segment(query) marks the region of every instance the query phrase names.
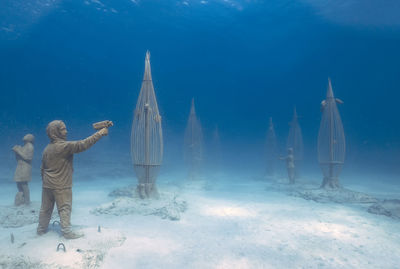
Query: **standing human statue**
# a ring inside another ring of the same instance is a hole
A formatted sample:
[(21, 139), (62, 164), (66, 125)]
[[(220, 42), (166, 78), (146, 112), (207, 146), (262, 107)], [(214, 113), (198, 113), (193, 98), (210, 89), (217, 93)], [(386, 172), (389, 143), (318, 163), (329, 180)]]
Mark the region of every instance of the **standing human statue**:
[(72, 231), (70, 222), (72, 205), (72, 188), (73, 158), (74, 154), (82, 152), (88, 149), (104, 136), (108, 135), (108, 128), (114, 124), (110, 121), (105, 121), (100, 124), (103, 128), (98, 128), (98, 124), (93, 124), (94, 128), (99, 130), (85, 139), (77, 141), (66, 141), (67, 131), (65, 123), (60, 120), (54, 120), (48, 124), (46, 131), (49, 138), (50, 142), (43, 151), (41, 171), (42, 177), (42, 199), (39, 217), (39, 223), (36, 234), (41, 235), (47, 232), (47, 230), (55, 204), (56, 204), (60, 218), (61, 232), (66, 239), (75, 239), (83, 236), (83, 234)]
[(290, 184), (294, 184), (295, 182), (295, 164), (294, 159), (293, 148), (288, 148), (288, 155), (285, 157), (280, 157), (281, 160), (285, 160), (286, 162), (288, 175)]
[(32, 134), (28, 134), (23, 137), (24, 146), (16, 145), (12, 148), (16, 156), (17, 161), (17, 165), (16, 170), (14, 176), (14, 181), (16, 182), (18, 191), (15, 197), (14, 205), (18, 206), (23, 204), (28, 205), (30, 204), (30, 194), (29, 190), (28, 183), (31, 180), (32, 162), (34, 151), (34, 147), (33, 145), (34, 141), (34, 137)]

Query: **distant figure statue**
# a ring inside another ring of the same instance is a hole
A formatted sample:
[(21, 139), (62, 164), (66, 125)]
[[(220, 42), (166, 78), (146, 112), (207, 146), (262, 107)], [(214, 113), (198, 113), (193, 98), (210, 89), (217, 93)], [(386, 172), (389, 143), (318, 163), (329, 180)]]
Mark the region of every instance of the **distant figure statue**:
[(93, 125), (94, 129), (99, 129), (96, 133), (82, 140), (76, 141), (66, 141), (67, 131), (65, 123), (60, 120), (54, 120), (48, 124), (46, 131), (49, 138), (50, 142), (43, 151), (41, 171), (42, 177), (42, 199), (39, 217), (39, 224), (37, 230), (38, 235), (44, 234), (47, 230), (55, 204), (56, 204), (60, 218), (61, 232), (66, 239), (75, 239), (83, 236), (83, 234), (77, 233), (72, 231), (70, 222), (72, 205), (72, 186), (73, 160), (74, 154), (82, 152), (88, 149), (104, 136), (108, 135), (108, 128), (114, 124), (110, 121), (105, 121)]
[(29, 205), (30, 203), (30, 194), (29, 190), (28, 183), (31, 180), (32, 162), (34, 151), (34, 147), (33, 145), (34, 141), (34, 137), (32, 134), (28, 134), (23, 137), (24, 146), (15, 145), (12, 149), (15, 153), (17, 161), (17, 167), (14, 176), (14, 180), (17, 184), (18, 192), (15, 198), (15, 205), (18, 206), (22, 204)]
[(285, 157), (280, 157), (281, 160), (286, 160), (288, 176), (289, 178), (289, 182), (290, 184), (294, 184), (295, 182), (295, 164), (294, 159), (293, 148), (288, 148), (288, 155)]

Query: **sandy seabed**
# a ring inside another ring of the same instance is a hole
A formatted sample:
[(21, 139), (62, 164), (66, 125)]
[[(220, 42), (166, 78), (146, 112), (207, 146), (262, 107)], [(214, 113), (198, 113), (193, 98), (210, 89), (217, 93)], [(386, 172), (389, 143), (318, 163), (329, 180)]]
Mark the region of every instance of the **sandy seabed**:
[[(286, 185), (283, 179), (274, 180), (243, 178), (221, 174), (186, 183), (169, 175), (159, 177), (158, 188), (162, 198), (155, 202), (143, 202), (133, 197), (113, 197), (108, 194), (117, 189), (134, 184), (135, 178), (113, 178), (101, 177), (86, 181), (80, 181), (80, 171), (74, 174), (72, 227), (85, 233), (85, 237), (74, 240), (66, 240), (61, 237), (58, 224), (51, 224), (49, 232), (42, 236), (36, 236), (37, 220), (35, 216), (27, 217), (29, 221), (20, 226), (0, 226), (0, 268), (194, 268), (400, 268), (400, 219), (369, 213), (365, 204), (331, 201), (320, 202), (293, 194), (293, 187)], [(11, 208), (16, 190), (13, 182), (0, 183), (0, 202), (3, 218), (7, 208)], [(25, 212), (37, 212), (41, 195), (40, 179), (35, 179), (31, 184), (32, 207)], [(396, 198), (397, 189), (392, 186), (383, 186), (379, 191), (371, 189), (371, 196), (376, 191), (378, 197), (387, 191), (389, 198)], [(64, 243), (66, 251), (56, 250), (59, 243)], [(307, 181), (308, 186), (313, 186), (313, 181)]]

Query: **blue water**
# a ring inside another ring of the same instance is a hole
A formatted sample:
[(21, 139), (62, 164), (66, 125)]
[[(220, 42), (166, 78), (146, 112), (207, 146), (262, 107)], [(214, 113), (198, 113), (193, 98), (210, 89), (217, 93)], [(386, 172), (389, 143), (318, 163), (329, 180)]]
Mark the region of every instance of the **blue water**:
[(320, 101), (325, 98), (328, 76), (332, 79), (334, 94), (345, 102), (339, 108), (343, 121), (347, 142), (347, 164), (344, 171), (349, 174), (373, 170), (377, 173), (397, 175), (400, 171), (400, 127), (398, 108), (400, 77), (400, 17), (400, 5), (398, 1), (318, 1), (314, 0), (292, 1), (281, 0), (261, 1), (218, 0), (212, 1), (139, 1), (120, 0), (116, 1), (4, 0), (0, 2), (0, 148), (4, 166), (15, 161), (9, 148), (20, 142), (23, 135), (29, 131), (37, 137), (36, 158), (40, 163), (40, 153), (47, 142), (45, 127), (52, 119), (61, 119), (66, 122), (71, 139), (80, 139), (92, 133), (91, 123), (105, 119), (113, 120), (115, 124), (108, 138), (93, 149), (96, 154), (107, 156), (121, 155), (129, 157), (129, 142), (132, 113), (140, 89), (146, 50), (150, 50), (153, 80), (163, 121), (165, 140), (165, 167), (179, 167), (174, 160), (181, 160), (181, 143), (192, 97), (195, 97), (197, 112), (203, 125), (206, 142), (217, 124), (219, 128), (228, 169), (235, 167), (238, 163), (256, 173), (262, 170), (261, 151), (268, 125), (268, 117), (273, 116), (282, 154), (294, 105), (299, 113), (305, 144), (305, 164), (313, 173), (319, 173), (316, 155), (316, 142), (320, 117)]

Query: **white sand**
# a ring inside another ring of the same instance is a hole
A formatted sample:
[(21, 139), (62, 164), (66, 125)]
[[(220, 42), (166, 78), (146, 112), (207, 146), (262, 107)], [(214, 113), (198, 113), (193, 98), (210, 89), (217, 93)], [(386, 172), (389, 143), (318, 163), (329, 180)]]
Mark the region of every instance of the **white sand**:
[[(92, 209), (111, 202), (115, 197), (108, 197), (108, 193), (116, 188), (134, 183), (134, 178), (98, 178), (94, 181), (86, 182), (80, 181), (79, 175), (85, 173), (81, 167), (75, 174), (72, 223), (76, 229), (80, 229), (85, 233), (85, 237), (75, 240), (63, 240), (55, 229), (40, 237), (35, 235), (36, 223), (18, 228), (0, 228), (0, 267), (7, 268), (12, 264), (19, 264), (24, 268), (51, 268), (57, 266), (64, 268), (231, 268), (400, 268), (400, 221), (384, 216), (370, 214), (362, 207), (332, 203), (318, 203), (287, 195), (286, 193), (272, 188), (264, 181), (224, 176), (216, 178), (211, 176), (207, 183), (200, 181), (189, 184), (176, 184), (179, 178), (161, 177), (159, 181), (159, 191), (174, 193), (181, 199), (187, 201), (187, 210), (182, 214), (180, 221), (173, 221), (153, 215), (146, 216), (138, 214), (117, 216), (106, 214), (96, 215), (89, 213)], [(12, 204), (15, 193), (15, 185), (11, 182), (0, 184), (0, 205)], [(36, 179), (31, 185), (32, 201), (40, 201), (40, 182)], [(55, 252), (58, 242), (64, 242), (68, 252)], [(379, 189), (380, 195), (386, 186), (388, 194), (393, 198), (393, 187), (381, 185)], [(10, 238), (11, 231), (15, 237), (15, 242), (11, 245)], [(97, 231), (100, 224), (101, 232)], [(362, 186), (363, 192), (367, 188)]]

